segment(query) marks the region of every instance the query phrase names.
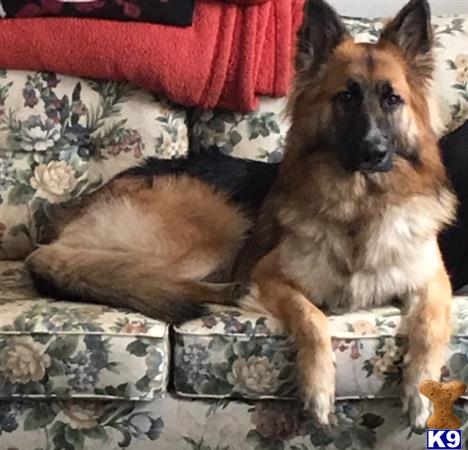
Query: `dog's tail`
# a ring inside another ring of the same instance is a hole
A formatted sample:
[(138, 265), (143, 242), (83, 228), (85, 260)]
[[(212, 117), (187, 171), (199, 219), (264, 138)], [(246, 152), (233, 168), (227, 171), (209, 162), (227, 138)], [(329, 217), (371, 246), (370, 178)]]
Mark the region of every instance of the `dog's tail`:
[(55, 243), (39, 248), (26, 259), (26, 266), (39, 293), (57, 299), (105, 304), (110, 306), (134, 309), (150, 317), (172, 323), (178, 323), (202, 316), (208, 309), (208, 304), (213, 303), (237, 306), (237, 302), (232, 294), (233, 284), (207, 283), (197, 280), (175, 279), (162, 270), (158, 262), (149, 256), (132, 254), (125, 252), (73, 248)]

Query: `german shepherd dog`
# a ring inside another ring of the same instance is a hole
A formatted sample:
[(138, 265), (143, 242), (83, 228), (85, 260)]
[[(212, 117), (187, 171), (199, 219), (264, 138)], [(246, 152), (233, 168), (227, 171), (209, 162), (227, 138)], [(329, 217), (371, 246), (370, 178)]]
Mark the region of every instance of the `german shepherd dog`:
[(438, 379), (449, 332), (451, 287), (436, 240), (440, 230), (453, 219), (455, 204), (440, 157), (428, 101), (433, 68), (430, 14), (427, 0), (411, 0), (384, 28), (377, 44), (356, 44), (333, 9), (321, 0), (310, 0), (305, 9), (305, 21), (300, 31), (296, 64), (297, 74), (289, 105), (291, 121), (284, 158), (279, 167), (241, 161), (210, 152), (175, 161), (150, 161), (115, 178), (106, 187), (59, 209), (43, 232), (43, 244), (26, 260), (39, 291), (52, 296), (132, 308), (155, 318), (176, 322), (202, 314), (207, 303), (232, 304), (266, 310), (281, 320), (295, 341), (298, 349), (297, 362), (305, 406), (322, 426), (334, 419), (335, 369), (326, 314), (398, 303), (406, 315), (409, 345), (404, 362), (402, 401), (413, 427), (423, 428), (429, 413), (429, 401), (418, 392), (418, 385), (425, 379)]

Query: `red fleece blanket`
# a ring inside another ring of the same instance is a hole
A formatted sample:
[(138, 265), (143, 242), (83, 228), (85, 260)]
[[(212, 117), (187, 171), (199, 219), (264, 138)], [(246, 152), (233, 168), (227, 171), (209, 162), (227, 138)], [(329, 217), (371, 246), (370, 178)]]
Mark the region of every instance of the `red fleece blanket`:
[(21, 70), (47, 70), (71, 75), (116, 80), (129, 80), (147, 89), (166, 94), (171, 100), (184, 105), (196, 105), (207, 108), (218, 106), (243, 111), (256, 109), (259, 95), (285, 96), (291, 83), (295, 35), (302, 18), (304, 0), (276, 0), (253, 6), (242, 6), (199, 0), (196, 5), (193, 26), (185, 28), (143, 23), (126, 23), (103, 20), (67, 18), (47, 18), (5, 19), (0, 22), (0, 67)]

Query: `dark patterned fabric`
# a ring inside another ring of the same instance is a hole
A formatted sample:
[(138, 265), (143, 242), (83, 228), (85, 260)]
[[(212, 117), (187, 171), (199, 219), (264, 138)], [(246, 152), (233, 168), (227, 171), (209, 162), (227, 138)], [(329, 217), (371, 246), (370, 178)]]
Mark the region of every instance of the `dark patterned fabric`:
[(1, 0), (0, 5), (3, 5), (4, 14), (5, 18), (62, 16), (132, 21), (140, 21), (185, 26), (191, 25), (195, 0), (189, 0), (73, 0)]

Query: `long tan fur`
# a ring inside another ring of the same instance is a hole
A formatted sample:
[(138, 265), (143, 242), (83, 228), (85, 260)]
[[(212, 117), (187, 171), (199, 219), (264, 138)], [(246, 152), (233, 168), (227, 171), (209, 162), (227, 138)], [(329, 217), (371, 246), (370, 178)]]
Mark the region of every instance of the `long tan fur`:
[(231, 300), (231, 284), (212, 283), (229, 272), (230, 265), (241, 244), (243, 236), (249, 224), (236, 208), (228, 204), (223, 196), (196, 179), (181, 177), (158, 177), (151, 186), (128, 177), (117, 179), (81, 203), (66, 210), (66, 217), (61, 217), (53, 223), (58, 239), (36, 250), (27, 260), (27, 265), (40, 285), (47, 285), (54, 296), (61, 295), (69, 299), (92, 301), (136, 309), (155, 318), (176, 322), (198, 315), (203, 311), (202, 304), (213, 302), (230, 304)]

